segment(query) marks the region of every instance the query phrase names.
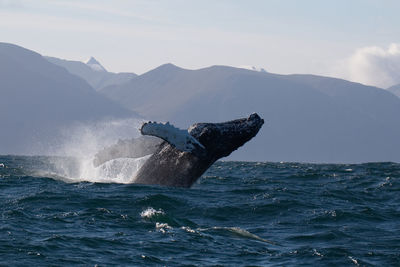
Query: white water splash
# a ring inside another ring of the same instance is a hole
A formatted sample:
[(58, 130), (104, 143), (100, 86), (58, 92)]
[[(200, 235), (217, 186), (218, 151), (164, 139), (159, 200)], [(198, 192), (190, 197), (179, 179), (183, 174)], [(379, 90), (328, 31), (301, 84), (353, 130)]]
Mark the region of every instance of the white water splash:
[(122, 184), (134, 183), (135, 176), (137, 172), (144, 163), (151, 155), (139, 158), (121, 158), (108, 161), (98, 167), (94, 167), (92, 159), (70, 159), (61, 158), (53, 159), (52, 162), (55, 166), (55, 170), (51, 173), (53, 178), (62, 180), (68, 182), (80, 182), (84, 181), (89, 182), (112, 183), (124, 183)]
[(187, 226), (182, 226), (181, 229), (184, 230), (189, 233), (196, 233), (196, 231)]
[(168, 230), (172, 230), (174, 228), (170, 226), (166, 223), (160, 223), (156, 222), (156, 229), (162, 233), (167, 233)]
[(138, 158), (114, 158), (96, 167), (93, 162), (96, 153), (105, 148), (118, 142), (118, 140), (135, 138), (140, 135), (138, 129), (143, 121), (136, 119), (126, 119), (122, 120), (110, 120), (86, 124), (77, 124), (62, 130), (63, 136), (60, 141), (59, 146), (50, 153), (61, 157), (52, 158), (50, 163), (52, 166), (51, 174), (53, 178), (63, 180), (67, 182), (80, 182), (84, 181), (91, 182), (114, 183), (133, 183), (137, 172), (140, 168), (151, 155)]
[(359, 264), (357, 260), (353, 257), (352, 256), (348, 256), (349, 259), (357, 266), (359, 266)]
[(141, 212), (140, 216), (143, 218), (147, 218), (148, 219), (154, 217), (156, 215), (163, 215), (166, 213), (163, 210), (159, 209), (160, 210), (155, 210), (155, 209), (151, 207)]

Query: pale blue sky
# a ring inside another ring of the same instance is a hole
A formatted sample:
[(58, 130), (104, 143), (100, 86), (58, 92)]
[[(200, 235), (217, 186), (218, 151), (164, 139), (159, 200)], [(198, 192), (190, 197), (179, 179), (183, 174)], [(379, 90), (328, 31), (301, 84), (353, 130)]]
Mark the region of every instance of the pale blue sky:
[(217, 64), (235, 66), (252, 65), (264, 68), (268, 71), (280, 73), (310, 73), (330, 75), (336, 72), (356, 50), (364, 47), (375, 46), (385, 49), (392, 43), (400, 43), (400, 1), (382, 0), (337, 0), (333, 1), (315, 0), (249, 0), (245, 1), (211, 0), (192, 1), (188, 0), (147, 0), (139, 1), (117, 0), (70, 1), (64, 0), (0, 0), (0, 41), (14, 43), (36, 51), (44, 55), (77, 60), (85, 60), (91, 56), (95, 57), (110, 71), (132, 71), (140, 74), (164, 63), (170, 62), (185, 68), (199, 68)]

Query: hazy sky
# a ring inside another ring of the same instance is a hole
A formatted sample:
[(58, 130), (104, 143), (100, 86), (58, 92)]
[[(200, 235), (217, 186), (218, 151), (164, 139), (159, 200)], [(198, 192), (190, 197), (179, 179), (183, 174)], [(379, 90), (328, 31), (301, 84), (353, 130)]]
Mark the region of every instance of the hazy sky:
[(168, 62), (186, 68), (195, 69), (212, 65), (251, 66), (263, 67), (268, 71), (278, 73), (308, 73), (332, 75), (379, 86), (386, 87), (400, 82), (400, 29), (400, 0), (337, 0), (333, 1), (313, 0), (174, 0), (108, 0), (67, 1), (61, 0), (0, 0), (0, 41), (14, 43), (46, 55), (75, 60), (85, 60), (92, 56), (99, 60), (109, 72), (130, 71), (140, 74)]

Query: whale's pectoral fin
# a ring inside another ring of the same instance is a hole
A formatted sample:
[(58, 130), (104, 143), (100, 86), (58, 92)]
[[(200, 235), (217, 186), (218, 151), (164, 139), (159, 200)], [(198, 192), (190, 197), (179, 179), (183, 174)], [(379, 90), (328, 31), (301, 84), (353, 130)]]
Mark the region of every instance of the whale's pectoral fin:
[(139, 136), (141, 137), (124, 140), (118, 140), (118, 142), (114, 144), (104, 148), (96, 153), (94, 156), (93, 163), (94, 167), (97, 167), (105, 162), (113, 159), (122, 158), (138, 158), (146, 156), (152, 154), (157, 151), (162, 142), (159, 138), (148, 136)]
[(206, 151), (205, 147), (195, 138), (189, 134), (187, 130), (180, 129), (170, 124), (169, 122), (165, 123), (159, 123), (150, 121), (143, 124), (140, 130), (142, 135), (149, 135), (158, 137), (164, 140), (177, 149), (184, 152), (195, 153), (201, 153)]

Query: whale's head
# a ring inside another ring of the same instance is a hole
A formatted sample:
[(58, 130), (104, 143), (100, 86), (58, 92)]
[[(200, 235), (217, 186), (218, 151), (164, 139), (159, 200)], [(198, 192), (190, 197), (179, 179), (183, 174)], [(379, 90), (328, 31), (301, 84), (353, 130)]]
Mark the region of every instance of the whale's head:
[(229, 155), (235, 150), (244, 144), (255, 136), (261, 128), (265, 121), (257, 114), (253, 112), (249, 117), (221, 123), (197, 123), (192, 125), (188, 130), (189, 134), (195, 138), (206, 148), (207, 156), (213, 158), (214, 161)]

